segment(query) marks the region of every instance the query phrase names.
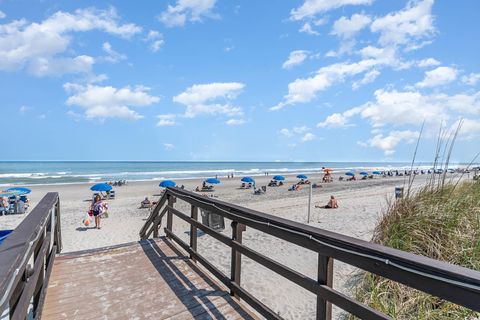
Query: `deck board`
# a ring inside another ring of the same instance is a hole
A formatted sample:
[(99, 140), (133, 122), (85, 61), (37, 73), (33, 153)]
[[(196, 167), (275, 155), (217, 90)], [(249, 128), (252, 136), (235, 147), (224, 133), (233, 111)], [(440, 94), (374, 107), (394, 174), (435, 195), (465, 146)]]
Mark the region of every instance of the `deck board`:
[(145, 241), (114, 247), (60, 255), (55, 260), (49, 283), (42, 315), (42, 319), (218, 319), (256, 319), (255, 315), (239, 301), (231, 297), (224, 287), (217, 284), (190, 260), (184, 256), (165, 238)]

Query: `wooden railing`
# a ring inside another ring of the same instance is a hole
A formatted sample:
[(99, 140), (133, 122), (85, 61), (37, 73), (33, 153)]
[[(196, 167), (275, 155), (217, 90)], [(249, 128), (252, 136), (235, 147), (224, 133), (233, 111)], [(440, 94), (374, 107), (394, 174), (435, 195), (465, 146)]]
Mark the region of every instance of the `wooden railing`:
[(40, 319), (46, 290), (56, 253), (60, 253), (62, 248), (60, 220), (60, 205), (58, 193), (48, 193), (30, 213), (0, 246), (0, 319)]
[[(389, 319), (388, 316), (361, 303), (333, 289), (333, 260), (339, 260), (351, 265), (474, 310), (480, 312), (480, 272), (375, 244), (313, 227), (203, 196), (177, 188), (168, 188), (158, 204), (151, 214), (140, 233), (141, 240), (152, 236), (157, 237), (163, 215), (167, 214), (167, 221), (164, 229), (166, 236), (177, 243), (190, 255), (191, 259), (201, 264), (228, 288), (232, 294), (242, 299), (267, 319), (282, 319), (279, 315), (246, 290), (241, 285), (241, 257), (244, 255), (272, 271), (284, 277), (307, 290), (317, 295), (317, 319), (331, 319), (331, 303), (360, 318), (367, 319)], [(251, 249), (242, 244), (242, 233), (246, 227), (258, 230), (315, 252), (318, 254), (318, 274), (316, 280), (304, 275), (274, 260)], [(229, 276), (225, 274), (197, 252), (197, 228), (231, 248), (231, 271)], [(232, 236), (229, 237), (197, 221), (199, 208), (232, 220)], [(174, 215), (190, 224), (190, 243), (188, 244), (175, 235), (172, 228)], [(187, 202), (191, 207), (189, 216), (173, 207), (177, 198)]]

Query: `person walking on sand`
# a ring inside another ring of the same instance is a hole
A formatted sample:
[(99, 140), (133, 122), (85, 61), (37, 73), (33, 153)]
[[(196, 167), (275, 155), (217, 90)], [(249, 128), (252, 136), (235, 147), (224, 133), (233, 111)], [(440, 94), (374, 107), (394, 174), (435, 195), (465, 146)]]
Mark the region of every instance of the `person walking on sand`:
[(95, 221), (95, 226), (97, 229), (101, 229), (100, 222), (101, 217), (106, 210), (107, 208), (107, 204), (103, 202), (101, 197), (100, 195), (96, 195), (93, 203), (91, 209), (93, 212), (94, 217)]

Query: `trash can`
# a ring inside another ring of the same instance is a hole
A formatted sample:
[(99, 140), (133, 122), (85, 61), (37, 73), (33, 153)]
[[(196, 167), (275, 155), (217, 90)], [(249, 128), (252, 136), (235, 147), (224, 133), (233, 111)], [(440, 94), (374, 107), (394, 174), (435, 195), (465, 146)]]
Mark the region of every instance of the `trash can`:
[(405, 187), (395, 187), (395, 198), (403, 198), (404, 188)]
[(202, 224), (203, 224), (215, 230), (221, 230), (225, 229), (225, 224), (224, 217), (220, 215), (216, 214), (214, 214), (206, 210), (201, 209)]

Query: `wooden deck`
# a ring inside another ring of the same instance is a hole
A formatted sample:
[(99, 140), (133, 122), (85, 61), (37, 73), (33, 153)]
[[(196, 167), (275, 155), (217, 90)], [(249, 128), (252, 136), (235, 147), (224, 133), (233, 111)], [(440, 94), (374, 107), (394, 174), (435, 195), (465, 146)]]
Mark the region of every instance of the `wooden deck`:
[(255, 319), (256, 317), (240, 302), (230, 296), (228, 291), (213, 281), (189, 259), (181, 254), (167, 239), (161, 238), (109, 248), (59, 255), (55, 260), (48, 287), (42, 314), (42, 319), (219, 319)]

